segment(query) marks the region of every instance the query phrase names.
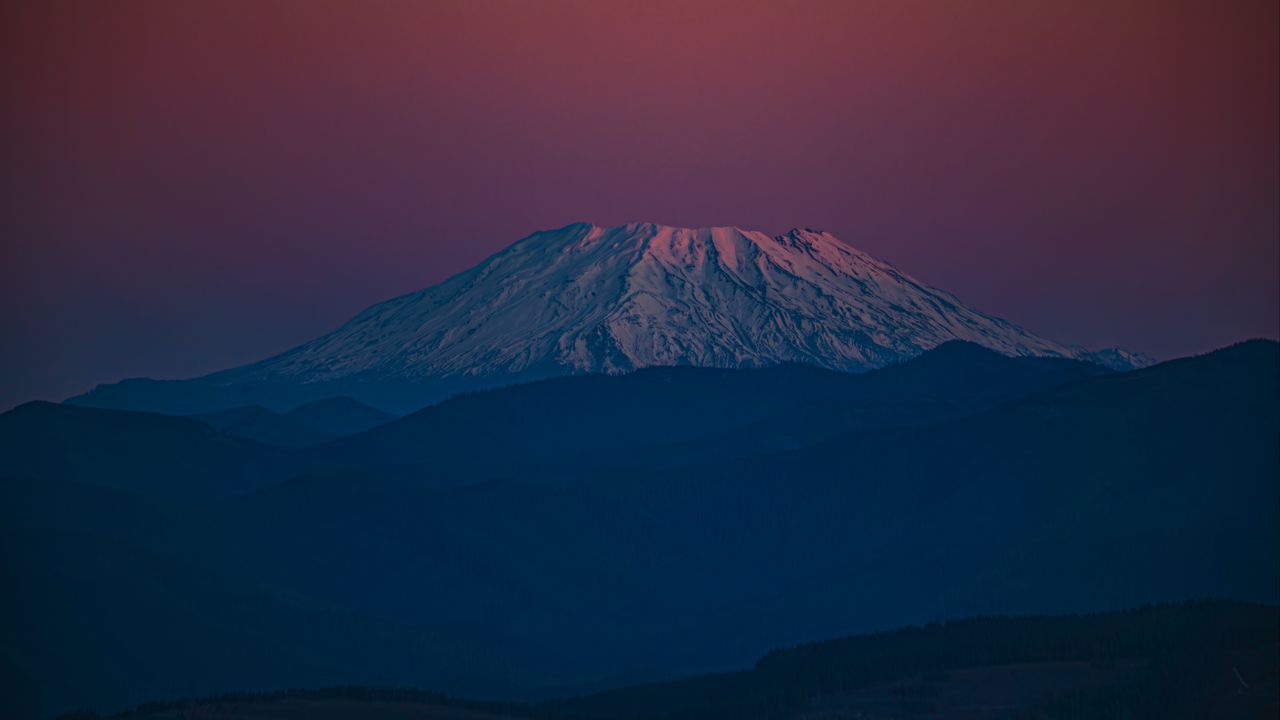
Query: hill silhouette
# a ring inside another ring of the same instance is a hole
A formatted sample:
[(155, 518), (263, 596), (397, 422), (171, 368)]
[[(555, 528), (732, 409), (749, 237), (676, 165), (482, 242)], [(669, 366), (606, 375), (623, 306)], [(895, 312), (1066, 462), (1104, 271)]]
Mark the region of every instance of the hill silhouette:
[(1273, 342), (1253, 342), (1127, 374), (1064, 361), (1013, 360), (958, 346), (871, 374), (845, 375), (796, 365), (749, 371), (654, 369), (623, 376), (567, 378), (469, 395), (319, 447), (291, 450), (235, 439), (191, 419), (51, 405), (25, 406), (0, 417), (0, 504), (5, 516), (6, 616), (43, 618), (7, 629), (4, 675), (19, 681), (10, 694), (27, 718), (85, 705), (105, 710), (171, 694), (173, 686), (198, 694), (294, 685), (359, 683), (425, 686), (474, 697), (525, 701), (743, 666), (773, 648), (845, 634), (976, 615), (1095, 611), (1198, 597), (1280, 602), (1280, 465), (1273, 440), (1280, 431), (1280, 353)]

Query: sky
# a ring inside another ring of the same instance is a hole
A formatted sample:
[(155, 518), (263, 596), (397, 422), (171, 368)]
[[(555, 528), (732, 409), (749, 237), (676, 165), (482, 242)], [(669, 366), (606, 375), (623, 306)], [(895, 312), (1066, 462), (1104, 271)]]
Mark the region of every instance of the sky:
[(28, 1), (0, 6), (0, 408), (36, 398), (56, 400), (123, 377), (188, 377), (259, 359), (333, 329), (367, 305), (438, 282), (531, 232), (579, 221), (741, 227), (778, 233), (797, 226), (824, 229), (975, 306), (1060, 342), (1127, 347), (1167, 359), (1280, 332), (1280, 6), (1273, 0), (818, 2), (562, 0), (173, 2)]

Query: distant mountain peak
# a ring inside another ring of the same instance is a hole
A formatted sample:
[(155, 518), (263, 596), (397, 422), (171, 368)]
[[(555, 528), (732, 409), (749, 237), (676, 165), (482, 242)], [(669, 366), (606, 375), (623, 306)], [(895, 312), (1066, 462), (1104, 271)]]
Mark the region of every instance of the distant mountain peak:
[(953, 339), (969, 340), (1006, 354), (1078, 356), (1079, 352), (967, 307), (951, 295), (929, 287), (823, 232), (797, 228), (779, 236), (733, 227), (682, 228), (648, 223), (610, 227), (581, 223), (528, 236), (476, 266), (436, 286), (374, 306), (337, 331), (255, 367), (254, 375), (324, 379), (365, 372), (420, 377), (456, 374), (491, 375), (522, 372), (538, 366), (557, 366), (573, 372), (610, 372), (669, 363), (737, 367), (799, 361), (842, 370), (868, 369), (899, 360)]
[(325, 386), (324, 394), (353, 394), (363, 400), (359, 385), (397, 383), (469, 388), (572, 373), (619, 372), (660, 365), (755, 367), (797, 362), (843, 371), (861, 371), (896, 363), (954, 339), (968, 341), (1006, 355), (1072, 357), (1123, 367), (1130, 358), (1115, 350), (1104, 357), (1042, 338), (1006, 321), (977, 310), (820, 230), (799, 227), (777, 236), (736, 227), (682, 228), (643, 222), (611, 227), (583, 222), (531, 234), (444, 282), (367, 308), (337, 330), (268, 360), (215, 374), (202, 381), (222, 387), (251, 384), (298, 388)]

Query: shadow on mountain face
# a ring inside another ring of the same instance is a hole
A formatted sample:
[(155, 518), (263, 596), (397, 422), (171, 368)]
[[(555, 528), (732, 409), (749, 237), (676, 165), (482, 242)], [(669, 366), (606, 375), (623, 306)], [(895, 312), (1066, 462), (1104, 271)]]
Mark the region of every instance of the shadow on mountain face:
[[(5, 601), (7, 617), (38, 618), (7, 630), (4, 675), (22, 680), (11, 693), (27, 718), (79, 705), (107, 708), (165, 695), (352, 682), (413, 685), (500, 699), (545, 697), (549, 688), (738, 668), (775, 647), (853, 632), (977, 614), (1096, 610), (1204, 596), (1280, 602), (1279, 357), (1276, 343), (1258, 342), (1121, 375), (1086, 366), (986, 357), (961, 346), (880, 372), (851, 376), (794, 366), (755, 371), (659, 369), (618, 377), (569, 378), (466, 396), (315, 449), (289, 450), (238, 440), (187, 419), (44, 405), (25, 406), (0, 417), (0, 486), (6, 510), (5, 576), (20, 578)], [(172, 643), (210, 647), (208, 664)]]

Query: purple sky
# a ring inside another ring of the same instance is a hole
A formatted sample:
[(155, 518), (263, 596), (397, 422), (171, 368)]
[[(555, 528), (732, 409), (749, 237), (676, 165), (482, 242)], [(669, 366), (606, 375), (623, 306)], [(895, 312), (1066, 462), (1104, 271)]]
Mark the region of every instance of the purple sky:
[(779, 232), (796, 225), (823, 228), (970, 303), (1061, 342), (1124, 346), (1169, 358), (1280, 331), (1280, 19), (1275, 0), (1228, 2), (719, 2), (468, 2), (4, 3), (0, 8), (0, 238), (0, 408), (33, 398), (57, 399), (124, 376), (192, 376), (262, 357), (327, 331), (371, 303), (434, 283), (534, 230), (576, 222), (729, 225)]

